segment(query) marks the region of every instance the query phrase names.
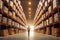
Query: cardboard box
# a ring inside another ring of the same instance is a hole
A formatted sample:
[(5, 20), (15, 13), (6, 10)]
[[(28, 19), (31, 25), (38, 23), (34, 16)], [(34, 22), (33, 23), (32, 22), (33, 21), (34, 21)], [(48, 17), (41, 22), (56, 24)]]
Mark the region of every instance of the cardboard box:
[(9, 11), (9, 16), (10, 14), (11, 18), (13, 13)]
[(46, 21), (46, 25), (48, 25), (49, 24), (49, 20), (47, 19)]
[(16, 6), (14, 4), (13, 9), (16, 10)]
[(51, 35), (51, 27), (46, 27), (46, 34)]
[(48, 0), (48, 4), (50, 1), (52, 0)]
[(53, 21), (51, 16), (49, 19), (49, 23), (52, 23)]
[(55, 35), (56, 37), (60, 37), (60, 28), (55, 28)]
[(6, 29), (2, 30), (0, 30), (0, 36), (5, 37), (9, 35), (8, 30)]
[(44, 21), (44, 26), (46, 26), (46, 21)]
[(57, 28), (53, 27), (52, 28), (52, 35), (56, 37), (60, 37), (60, 29), (57, 25)]
[(2, 14), (0, 14), (0, 24), (2, 21)]
[(15, 18), (16, 20), (16, 15), (14, 11), (13, 13), (13, 18)]
[(12, 26), (14, 26), (14, 21), (12, 21)]
[(57, 7), (57, 1), (55, 0), (53, 0), (53, 8)]
[(21, 5), (20, 3), (22, 2), (18, 1), (18, 4)]
[(45, 5), (46, 7), (48, 3), (46, 2), (48, 1), (45, 1)]
[(6, 30), (2, 30), (4, 36), (8, 36), (9, 35), (8, 30), (9, 29), (4, 29)]
[(14, 3), (16, 3), (16, 0), (14, 0)]
[(17, 26), (18, 28), (19, 26), (19, 22)]
[(50, 14), (52, 10), (51, 8), (53, 7), (49, 6), (48, 11)]
[(11, 19), (8, 19), (8, 25), (11, 25), (12, 22)]
[(11, 35), (15, 34), (14, 29), (15, 28), (9, 28), (8, 30), (10, 35)]
[(44, 13), (43, 15), (44, 19), (46, 16)]
[(8, 24), (7, 23), (7, 18), (5, 17), (2, 18), (2, 23)]
[(52, 30), (52, 35), (55, 36), (55, 30), (53, 25)]
[(58, 21), (59, 17), (58, 19), (58, 13), (57, 13), (55, 14), (54, 15), (54, 22)]
[(8, 14), (8, 8), (6, 6), (2, 7), (4, 8), (3, 11)]
[(17, 28), (15, 29), (16, 33), (17, 35), (18, 33), (19, 32)]
[(46, 12), (46, 16), (48, 16), (48, 14), (50, 13)]
[(5, 0), (8, 2), (9, 4), (9, 0)]
[(15, 21), (14, 26), (17, 27), (17, 22), (16, 23)]
[(10, 6), (13, 7), (13, 1), (10, 1)]
[(0, 0), (0, 9), (2, 9), (3, 5), (3, 4), (2, 0)]
[(60, 5), (60, 0), (53, 0), (53, 9), (58, 6)]

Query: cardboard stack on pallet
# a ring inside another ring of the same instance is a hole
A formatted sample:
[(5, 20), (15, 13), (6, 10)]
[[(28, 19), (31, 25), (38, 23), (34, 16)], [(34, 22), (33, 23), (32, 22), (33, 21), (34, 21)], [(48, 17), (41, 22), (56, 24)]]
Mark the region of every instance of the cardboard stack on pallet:
[(46, 34), (51, 35), (51, 27), (46, 27)]
[(10, 35), (16, 34), (15, 33), (14, 28), (8, 28), (9, 34)]
[(5, 37), (9, 35), (8, 30), (6, 29), (4, 30), (0, 30), (0, 36), (5, 36)]
[(56, 26), (58, 27), (52, 27), (52, 35), (56, 37), (60, 37), (60, 27)]

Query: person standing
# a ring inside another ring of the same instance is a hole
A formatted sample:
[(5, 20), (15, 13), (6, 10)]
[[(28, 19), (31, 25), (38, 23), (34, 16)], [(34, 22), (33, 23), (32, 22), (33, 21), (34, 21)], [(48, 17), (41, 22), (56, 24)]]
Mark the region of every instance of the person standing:
[(28, 26), (28, 38), (30, 35), (30, 26)]

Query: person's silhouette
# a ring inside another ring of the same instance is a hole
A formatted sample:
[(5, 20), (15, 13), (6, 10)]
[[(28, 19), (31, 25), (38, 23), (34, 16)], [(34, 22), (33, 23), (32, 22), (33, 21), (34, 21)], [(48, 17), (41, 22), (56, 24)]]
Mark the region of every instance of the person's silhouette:
[(30, 34), (30, 27), (28, 25), (28, 38)]

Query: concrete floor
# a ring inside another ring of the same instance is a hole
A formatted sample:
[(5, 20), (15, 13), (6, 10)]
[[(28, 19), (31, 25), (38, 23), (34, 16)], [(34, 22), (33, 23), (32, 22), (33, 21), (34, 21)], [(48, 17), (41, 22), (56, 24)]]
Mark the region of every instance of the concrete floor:
[(37, 33), (32, 31), (31, 33), (30, 31), (30, 36), (28, 38), (28, 32), (26, 32), (18, 34), (13, 35), (6, 37), (0, 37), (0, 40), (60, 40), (60, 38), (58, 37), (54, 37), (49, 35)]

